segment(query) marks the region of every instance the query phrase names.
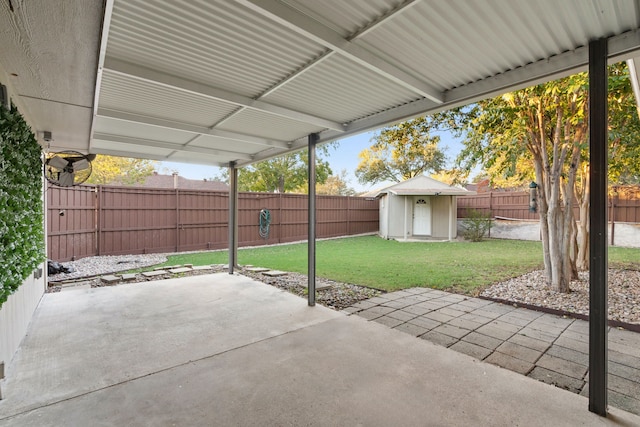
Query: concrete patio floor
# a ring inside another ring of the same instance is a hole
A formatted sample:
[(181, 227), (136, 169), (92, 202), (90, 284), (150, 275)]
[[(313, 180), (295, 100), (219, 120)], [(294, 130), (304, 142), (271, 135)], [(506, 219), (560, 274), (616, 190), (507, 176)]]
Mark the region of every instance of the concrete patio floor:
[(608, 419), (588, 413), (586, 398), (484, 362), (358, 316), (351, 316), (319, 306), (310, 308), (303, 299), (242, 276), (215, 274), (137, 284), (79, 290), (45, 295), (31, 323), (28, 334), (9, 367), (3, 389), (5, 399), (0, 402), (0, 426), (173, 425), (326, 425), (421, 426), (640, 425), (640, 417), (611, 407)]

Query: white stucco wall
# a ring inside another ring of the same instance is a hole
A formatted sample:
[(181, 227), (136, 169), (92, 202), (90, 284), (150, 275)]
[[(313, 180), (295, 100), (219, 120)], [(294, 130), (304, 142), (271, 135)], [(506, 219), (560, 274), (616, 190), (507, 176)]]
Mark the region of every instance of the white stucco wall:
[[(528, 240), (540, 240), (540, 227), (538, 221), (493, 220), (490, 235), (491, 238)], [(615, 223), (614, 236), (613, 244), (616, 246), (627, 247), (640, 247), (640, 224), (620, 223)], [(458, 221), (458, 229), (460, 235), (463, 232), (462, 219)], [(609, 223), (608, 230), (608, 240), (611, 245), (611, 239), (612, 227)]]
[[(9, 296), (8, 300), (4, 303), (0, 309), (0, 361), (5, 361), (5, 367), (8, 366), (22, 339), (25, 335), (32, 316), (38, 304), (44, 293), (45, 287), (45, 275), (43, 270), (42, 277), (36, 279), (33, 274), (29, 276), (15, 293)], [(46, 264), (42, 264), (40, 268), (44, 269)]]

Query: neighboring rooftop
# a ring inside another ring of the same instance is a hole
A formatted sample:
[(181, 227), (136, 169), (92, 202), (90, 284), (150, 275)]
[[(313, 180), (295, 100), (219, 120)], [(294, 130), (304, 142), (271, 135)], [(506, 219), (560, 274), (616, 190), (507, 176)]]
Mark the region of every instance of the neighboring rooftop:
[(155, 171), (154, 174), (147, 177), (145, 181), (142, 183), (135, 184), (135, 186), (150, 188), (172, 188), (192, 190), (228, 191), (229, 191), (229, 186), (225, 183), (221, 181), (212, 179), (195, 180), (182, 177), (175, 173), (171, 175), (158, 174)]

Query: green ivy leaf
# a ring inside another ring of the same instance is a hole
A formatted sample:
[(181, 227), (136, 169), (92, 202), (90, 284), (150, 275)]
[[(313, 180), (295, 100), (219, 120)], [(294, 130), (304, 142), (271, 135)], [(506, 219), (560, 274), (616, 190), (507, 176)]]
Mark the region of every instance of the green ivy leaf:
[(0, 105), (0, 200), (0, 263), (3, 267), (0, 271), (0, 308), (7, 299), (39, 265), (45, 259), (44, 244), (44, 212), (42, 199), (41, 158), (41, 150), (31, 129), (14, 106), (9, 110)]

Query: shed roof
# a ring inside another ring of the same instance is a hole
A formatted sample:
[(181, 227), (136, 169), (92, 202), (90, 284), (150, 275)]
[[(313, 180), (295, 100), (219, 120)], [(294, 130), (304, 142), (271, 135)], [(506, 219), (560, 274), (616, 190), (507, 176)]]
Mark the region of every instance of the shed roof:
[(426, 0), (216, 0), (201, 2), (184, 0), (49, 0), (35, 7), (29, 2), (0, 2), (0, 81), (9, 86), (10, 94), (38, 132), (51, 130), (54, 140), (46, 142), (52, 150), (73, 149), (87, 152), (225, 166), (232, 160), (240, 166), (305, 147), (309, 133), (318, 133), (320, 142), (332, 141), (415, 116), (438, 111), (587, 69), (589, 40), (607, 37), (611, 62), (637, 56), (640, 45), (640, 8), (638, 2), (625, 0), (537, 0), (470, 1)]
[(474, 191), (470, 191), (464, 188), (449, 185), (424, 175), (419, 175), (405, 181), (392, 185), (381, 190), (376, 194), (376, 198), (386, 194), (391, 194), (403, 196), (428, 196), (432, 195), (439, 196), (450, 196), (473, 195), (477, 193)]

